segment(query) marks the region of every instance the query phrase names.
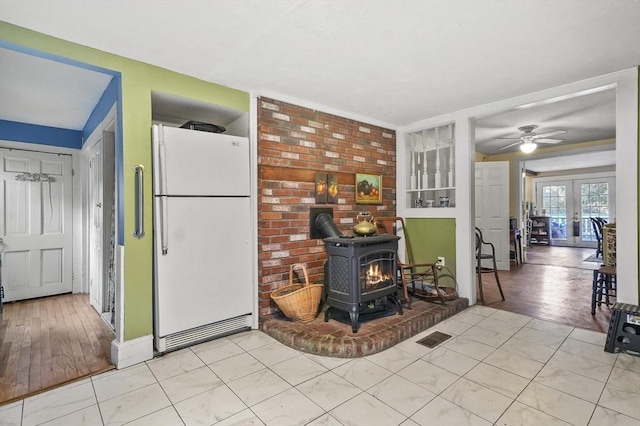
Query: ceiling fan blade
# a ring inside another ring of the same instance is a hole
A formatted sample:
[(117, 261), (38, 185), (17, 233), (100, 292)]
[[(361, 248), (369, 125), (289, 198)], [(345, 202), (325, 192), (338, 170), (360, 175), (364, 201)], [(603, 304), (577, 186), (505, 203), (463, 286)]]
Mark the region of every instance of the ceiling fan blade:
[(555, 144), (560, 142), (563, 140), (557, 139), (552, 139), (550, 138), (538, 139), (536, 137), (535, 142), (536, 143), (551, 144)]
[(567, 130), (562, 129), (558, 129), (556, 130), (555, 130), (543, 133), (537, 134), (536, 133), (536, 137), (541, 138), (545, 138), (553, 136), (555, 136), (567, 133)]
[(515, 142), (506, 146), (499, 148), (498, 151), (507, 149), (513, 146), (519, 145), (522, 142), (518, 141), (516, 142)]
[(520, 137), (497, 137), (493, 139), (508, 140), (519, 140), (522, 138)]

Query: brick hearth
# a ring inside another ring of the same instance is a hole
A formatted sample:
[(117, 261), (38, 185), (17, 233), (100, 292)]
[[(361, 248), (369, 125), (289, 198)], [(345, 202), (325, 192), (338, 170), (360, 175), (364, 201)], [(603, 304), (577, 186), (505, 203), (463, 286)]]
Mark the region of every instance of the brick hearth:
[(315, 320), (310, 323), (304, 324), (292, 322), (279, 313), (261, 318), (261, 329), (267, 334), (286, 345), (301, 351), (317, 355), (347, 358), (355, 358), (373, 354), (384, 350), (425, 330), (463, 310), (468, 307), (468, 299), (462, 298), (446, 302), (446, 305), (427, 302), (413, 298), (412, 303), (412, 310), (404, 309), (404, 315), (395, 315), (362, 322), (357, 333), (351, 333), (351, 324), (331, 319), (325, 324), (324, 319), (324, 307)]

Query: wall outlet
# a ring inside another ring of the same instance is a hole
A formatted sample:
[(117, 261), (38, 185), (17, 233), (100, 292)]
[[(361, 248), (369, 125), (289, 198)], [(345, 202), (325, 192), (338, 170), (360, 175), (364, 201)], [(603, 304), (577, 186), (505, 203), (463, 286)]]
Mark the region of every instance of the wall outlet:
[(445, 257), (443, 256), (438, 256), (437, 261), (437, 263), (443, 267), (447, 266), (445, 264)]

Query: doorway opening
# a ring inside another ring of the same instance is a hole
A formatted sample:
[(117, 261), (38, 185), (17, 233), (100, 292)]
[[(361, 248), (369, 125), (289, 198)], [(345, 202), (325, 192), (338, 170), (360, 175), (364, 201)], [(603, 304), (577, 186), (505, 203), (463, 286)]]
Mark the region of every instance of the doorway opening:
[[(589, 300), (592, 271), (599, 266), (588, 258), (595, 252), (596, 244), (589, 217), (615, 218), (616, 152), (616, 92), (611, 85), (528, 103), (475, 119), (476, 161), (485, 162), (508, 161), (510, 165), (510, 214), (521, 234), (524, 247), (524, 264), (513, 266), (510, 271), (500, 271), (500, 278), (507, 300), (503, 303), (497, 293), (493, 299), (490, 292), (485, 297), (490, 306), (536, 317), (602, 331), (601, 315), (597, 318), (591, 317)], [(567, 130), (553, 139), (544, 140), (533, 153), (523, 154), (517, 145), (509, 148), (512, 129), (531, 123), (538, 124), (542, 132)], [(576, 309), (568, 309), (554, 300), (577, 303)], [(596, 114), (599, 124), (596, 131), (587, 116), (593, 118), (592, 114)], [(536, 218), (538, 229), (531, 229), (531, 218)], [(532, 234), (538, 235), (537, 244), (530, 244)], [(478, 196), (476, 187), (476, 205)]]
[[(98, 128), (117, 135), (118, 163), (122, 163), (122, 134), (116, 111), (121, 99), (120, 72), (12, 44), (0, 43), (0, 56), (8, 78), (6, 87), (24, 88), (45, 86), (47, 90), (21, 90), (4, 93), (19, 96), (19, 102), (9, 102), (3, 110), (3, 138), (0, 142), (2, 148), (47, 153), (54, 159), (41, 163), (46, 170), (29, 171), (30, 177), (53, 178), (47, 182), (30, 183), (34, 195), (39, 191), (43, 212), (34, 219), (25, 214), (17, 214), (18, 221), (12, 225), (16, 239), (27, 225), (37, 228), (45, 228), (45, 242), (55, 239), (55, 226), (64, 228), (64, 236), (72, 235), (70, 246), (44, 246), (38, 253), (32, 249), (4, 253), (2, 276), (2, 286), (23, 287), (19, 271), (29, 269), (29, 283), (41, 281), (48, 294), (27, 295), (27, 300), (6, 303), (3, 312), (3, 331), (12, 325), (12, 314), (19, 312), (21, 320), (35, 327), (39, 320), (43, 326), (29, 335), (31, 339), (20, 351), (14, 342), (3, 338), (0, 347), (1, 370), (0, 404), (8, 394), (2, 392), (9, 379), (13, 380), (10, 390), (27, 394), (38, 391), (43, 386), (54, 386), (72, 380), (72, 376), (51, 374), (52, 369), (83, 359), (78, 348), (86, 355), (103, 344), (95, 341), (63, 349), (59, 346), (55, 350), (64, 357), (55, 359), (44, 353), (36, 355), (36, 347), (47, 348), (47, 336), (51, 336), (55, 325), (55, 338), (63, 342), (79, 342), (71, 338), (73, 333), (78, 336), (81, 329), (87, 331), (91, 320), (77, 322), (78, 314), (70, 322), (56, 314), (64, 312), (52, 307), (55, 317), (47, 315), (48, 323), (41, 314), (51, 311), (37, 304), (60, 298), (62, 309), (96, 315), (110, 343), (114, 338), (113, 327), (109, 328), (97, 312), (105, 310), (103, 306), (95, 310), (90, 302), (88, 228), (86, 220), (88, 205), (85, 168), (82, 161), (87, 149), (87, 134)], [(56, 170), (57, 158), (70, 158), (69, 180), (72, 184), (68, 189), (62, 184), (67, 175)], [(84, 366), (75, 369), (80, 377), (95, 372), (96, 363), (87, 361)], [(12, 183), (13, 198), (18, 201), (27, 194)], [(53, 290), (56, 278), (60, 276), (66, 288)], [(122, 190), (118, 194), (118, 214), (122, 216)], [(103, 347), (106, 362), (110, 363), (111, 348)], [(72, 200), (69, 204), (58, 205), (58, 196)], [(111, 299), (106, 288), (100, 297), (103, 301)], [(115, 329), (120, 333), (123, 322), (116, 320)], [(32, 382), (31, 378), (44, 377), (48, 379)], [(88, 336), (95, 337), (99, 334), (94, 330)], [(65, 222), (67, 213), (71, 216), (70, 222)], [(12, 167), (19, 168), (20, 159)], [(109, 125), (106, 117), (112, 117)], [(122, 229), (117, 235), (122, 238)]]
[(0, 404), (23, 398), (86, 376), (115, 368), (110, 361), (110, 345), (115, 336), (114, 332), (91, 306), (81, 271), (81, 264), (87, 260), (81, 243), (83, 231), (80, 173), (74, 175), (73, 170), (81, 164), (79, 150), (21, 143), (3, 142), (0, 148), (2, 191), (4, 221), (1, 229), (4, 243), (2, 281), (7, 299), (3, 303), (0, 354), (3, 366), (0, 370)]

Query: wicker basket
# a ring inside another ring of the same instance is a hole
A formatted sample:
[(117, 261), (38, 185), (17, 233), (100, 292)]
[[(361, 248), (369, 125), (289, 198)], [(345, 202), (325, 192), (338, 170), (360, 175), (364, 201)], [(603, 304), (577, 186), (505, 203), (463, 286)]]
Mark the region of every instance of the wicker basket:
[[(313, 321), (317, 315), (323, 289), (323, 284), (310, 284), (307, 271), (303, 264), (293, 264), (290, 268), (290, 284), (280, 288), (272, 292), (270, 296), (285, 316), (294, 321), (303, 323), (307, 323)], [(294, 268), (297, 267), (301, 268), (304, 274), (305, 284), (293, 284)]]

